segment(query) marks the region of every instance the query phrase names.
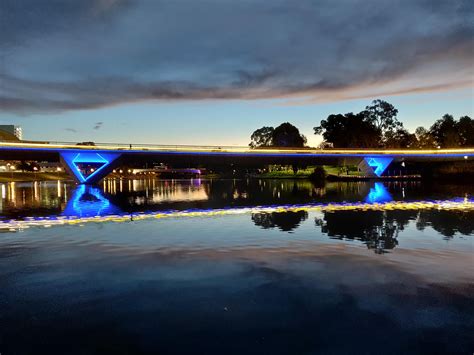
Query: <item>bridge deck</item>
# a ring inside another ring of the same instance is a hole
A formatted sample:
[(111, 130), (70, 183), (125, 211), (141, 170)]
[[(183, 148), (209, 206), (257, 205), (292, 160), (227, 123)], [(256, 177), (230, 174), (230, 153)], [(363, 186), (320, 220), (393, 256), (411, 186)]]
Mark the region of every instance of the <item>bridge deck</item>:
[(243, 156), (300, 156), (329, 157), (351, 157), (376, 156), (407, 157), (431, 157), (436, 158), (463, 157), (474, 157), (474, 148), (450, 149), (325, 149), (303, 148), (262, 148), (252, 149), (248, 147), (236, 146), (209, 146), (175, 145), (120, 144), (112, 143), (98, 143), (94, 145), (79, 145), (76, 143), (49, 142), (51, 143), (37, 142), (18, 143), (0, 142), (0, 151), (42, 151), (46, 152), (77, 151), (94, 151), (92, 152), (104, 151), (125, 154), (179, 154), (234, 155)]
[(358, 164), (366, 173), (381, 176), (391, 162), (402, 160), (419, 161), (448, 161), (465, 160), (474, 157), (474, 148), (460, 149), (411, 150), (393, 149), (384, 150), (368, 149), (325, 149), (301, 148), (297, 149), (285, 148), (264, 148), (252, 149), (246, 147), (178, 146), (138, 145), (110, 144), (78, 145), (74, 143), (48, 142), (32, 142), (10, 143), (1, 142), (0, 147), (0, 159), (21, 160), (60, 160), (68, 172), (80, 183), (96, 183), (106, 176), (114, 167), (120, 164), (136, 164), (151, 161), (186, 167), (217, 164), (229, 165), (258, 166), (264, 164), (296, 165), (307, 166), (313, 164)]

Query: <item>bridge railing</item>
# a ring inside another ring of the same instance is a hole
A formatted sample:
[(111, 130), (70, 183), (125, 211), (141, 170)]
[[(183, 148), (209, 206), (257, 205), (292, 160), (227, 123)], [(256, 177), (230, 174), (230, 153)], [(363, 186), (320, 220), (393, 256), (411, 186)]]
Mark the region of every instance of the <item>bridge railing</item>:
[(141, 143), (137, 144), (115, 143), (108, 142), (104, 143), (88, 142), (43, 141), (23, 141), (19, 142), (0, 142), (0, 148), (14, 148), (59, 149), (103, 150), (144, 151), (183, 151), (217, 152), (256, 153), (287, 153), (310, 154), (347, 155), (347, 154), (360, 155), (374, 154), (379, 155), (421, 155), (425, 154), (434, 155), (446, 155), (453, 154), (457, 155), (474, 156), (474, 148), (450, 149), (383, 149), (339, 148), (327, 148), (323, 149), (307, 147), (303, 148), (275, 147), (251, 148), (247, 146), (203, 145), (177, 145), (155, 144), (145, 144)]

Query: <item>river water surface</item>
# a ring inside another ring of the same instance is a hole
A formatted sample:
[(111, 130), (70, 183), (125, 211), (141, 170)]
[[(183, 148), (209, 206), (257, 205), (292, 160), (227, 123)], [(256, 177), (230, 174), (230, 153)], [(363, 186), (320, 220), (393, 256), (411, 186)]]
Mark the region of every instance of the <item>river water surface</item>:
[(273, 180), (151, 180), (107, 180), (98, 187), (84, 187), (62, 182), (11, 183), (0, 185), (0, 349), (1, 355), (20, 354), (323, 354), (445, 354), (449, 353), (470, 354), (474, 351), (474, 213), (473, 186), (429, 185), (419, 182), (393, 183), (330, 183), (318, 187), (307, 181)]

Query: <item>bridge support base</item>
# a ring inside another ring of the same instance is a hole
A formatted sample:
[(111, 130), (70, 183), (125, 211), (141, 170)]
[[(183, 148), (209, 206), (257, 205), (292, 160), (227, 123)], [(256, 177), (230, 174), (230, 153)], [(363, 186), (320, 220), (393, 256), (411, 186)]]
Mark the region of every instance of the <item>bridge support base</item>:
[(358, 166), (359, 168), (366, 176), (379, 177), (381, 176), (393, 160), (393, 157), (366, 157), (361, 160)]
[(96, 184), (111, 172), (117, 165), (121, 154), (117, 153), (86, 151), (69, 151), (60, 153), (60, 159), (65, 168), (78, 184), (87, 184), (92, 185)]

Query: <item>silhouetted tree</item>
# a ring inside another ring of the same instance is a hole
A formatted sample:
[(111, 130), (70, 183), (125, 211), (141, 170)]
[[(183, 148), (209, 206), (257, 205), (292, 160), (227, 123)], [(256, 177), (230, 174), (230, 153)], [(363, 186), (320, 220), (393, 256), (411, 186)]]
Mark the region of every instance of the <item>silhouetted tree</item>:
[(459, 120), (457, 124), (459, 136), (460, 136), (460, 145), (463, 146), (467, 146), (471, 147), (474, 146), (474, 119), (472, 119), (468, 116), (462, 116)]
[(304, 147), (307, 141), (306, 137), (299, 132), (298, 128), (291, 124), (286, 122), (275, 128), (272, 134), (272, 141), (274, 146), (279, 147)]
[(414, 148), (418, 146), (418, 141), (416, 135), (409, 133), (405, 128), (399, 128), (393, 131), (386, 131), (384, 139), (384, 146), (388, 148)]
[(416, 140), (417, 140), (416, 144), (418, 148), (433, 148), (437, 145), (434, 139), (426, 128), (419, 126), (415, 131)]
[(331, 145), (338, 148), (370, 148), (374, 147), (397, 148), (420, 148), (474, 146), (474, 120), (467, 116), (463, 116), (457, 122), (452, 115), (446, 114), (432, 125), (429, 130), (419, 126), (414, 134), (410, 133), (397, 118), (398, 110), (388, 102), (381, 100), (374, 100), (365, 110), (357, 114), (352, 113), (342, 114), (330, 114), (326, 120), (322, 120), (320, 126), (314, 127), (314, 134), (322, 134), (324, 139), (323, 146)]
[(265, 126), (253, 132), (249, 146), (253, 148), (262, 147), (268, 147), (272, 146), (277, 147), (304, 147), (307, 141), (306, 137), (299, 132), (298, 128), (287, 122), (275, 128), (271, 127)]
[[(388, 134), (392, 133), (393, 134), (398, 130), (403, 128), (402, 123), (398, 121), (397, 117), (398, 111), (393, 105), (383, 100), (378, 99), (371, 102), (373, 103), (366, 108), (362, 113), (366, 120), (371, 123), (381, 132), (381, 137), (383, 141)], [(384, 141), (378, 143), (383, 146)]]
[(325, 183), (326, 177), (327, 175), (325, 169), (321, 166), (316, 166), (316, 167), (312, 173), (311, 173), (309, 179), (318, 187), (323, 187)]
[(24, 161), (22, 161), (18, 164), (17, 169), (18, 169), (24, 172), (27, 171), (32, 171), (32, 167), (31, 166), (28, 162)]
[(326, 120), (322, 120), (320, 126), (314, 127), (314, 134), (321, 134), (326, 142), (331, 144), (337, 148), (362, 148), (377, 147), (378, 143), (381, 139), (381, 131), (372, 123), (367, 121), (362, 113), (357, 114), (351, 113), (345, 114), (330, 114)]
[(446, 113), (442, 118), (438, 120), (431, 126), (430, 130), (430, 134), (434, 139), (437, 145), (443, 148), (456, 147), (460, 146), (460, 137), (459, 133), (457, 129), (457, 123), (453, 116)]
[(272, 146), (273, 144), (273, 136), (274, 128), (265, 126), (261, 128), (254, 131), (251, 136), (251, 141), (249, 145), (250, 147), (254, 148), (261, 147), (265, 147)]

